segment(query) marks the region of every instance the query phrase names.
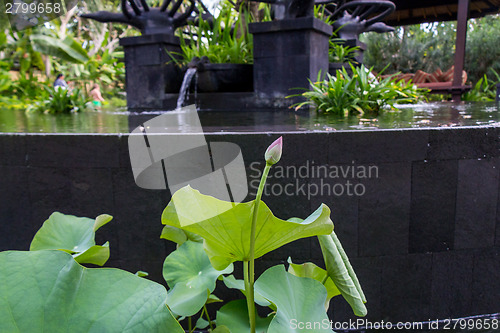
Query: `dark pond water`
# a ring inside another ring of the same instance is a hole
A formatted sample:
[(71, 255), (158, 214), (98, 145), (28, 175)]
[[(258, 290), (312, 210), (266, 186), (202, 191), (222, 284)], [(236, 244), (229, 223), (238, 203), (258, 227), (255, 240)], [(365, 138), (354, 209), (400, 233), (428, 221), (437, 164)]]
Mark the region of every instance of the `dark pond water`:
[[(500, 114), (498, 105), (494, 103), (471, 103), (455, 104), (447, 102), (438, 102), (413, 105), (400, 105), (400, 112), (385, 112), (378, 117), (358, 116), (341, 117), (332, 115), (319, 114), (315, 112), (297, 112), (290, 110), (281, 111), (229, 112), (198, 112), (204, 132), (252, 132), (256, 131), (271, 132), (296, 131), (326, 131), (406, 128), (419, 128), (465, 126), (500, 126)], [(28, 113), (21, 110), (0, 110), (0, 132), (43, 133), (127, 133), (141, 123), (164, 113), (160, 111), (155, 112), (133, 113), (122, 110), (113, 110), (86, 112), (77, 114), (59, 115)], [(168, 111), (174, 113), (180, 111)]]

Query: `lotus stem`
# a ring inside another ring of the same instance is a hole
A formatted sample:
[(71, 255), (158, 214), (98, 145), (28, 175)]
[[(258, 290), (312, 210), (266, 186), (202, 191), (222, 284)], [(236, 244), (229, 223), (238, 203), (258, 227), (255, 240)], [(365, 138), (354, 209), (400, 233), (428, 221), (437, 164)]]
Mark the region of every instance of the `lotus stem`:
[(267, 161), (265, 166), (254, 202), (254, 206), (252, 220), (250, 239), (249, 260), (244, 262), (244, 277), (249, 318), (249, 320), (251, 333), (255, 333), (256, 327), (255, 307), (254, 300), (255, 265), (255, 238), (257, 217), (261, 199), (267, 177), (272, 164)]

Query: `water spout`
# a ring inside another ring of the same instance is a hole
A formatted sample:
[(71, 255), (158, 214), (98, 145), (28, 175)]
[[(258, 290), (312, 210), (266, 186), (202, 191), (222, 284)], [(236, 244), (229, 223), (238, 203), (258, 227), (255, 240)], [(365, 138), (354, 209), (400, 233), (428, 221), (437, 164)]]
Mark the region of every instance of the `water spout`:
[(193, 78), (196, 74), (197, 70), (196, 66), (192, 68), (188, 68), (184, 76), (179, 95), (177, 102), (177, 109), (183, 108), (182, 107), (187, 97), (187, 94)]

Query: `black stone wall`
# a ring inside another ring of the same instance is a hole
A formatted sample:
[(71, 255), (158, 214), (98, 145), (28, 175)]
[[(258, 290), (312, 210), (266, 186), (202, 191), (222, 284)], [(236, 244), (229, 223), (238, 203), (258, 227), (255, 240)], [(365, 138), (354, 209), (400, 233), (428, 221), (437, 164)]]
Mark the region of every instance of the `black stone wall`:
[(178, 93), (181, 87), (183, 75), (178, 65), (177, 67), (171, 57), (178, 57), (181, 52), (179, 38), (168, 34), (155, 34), (132, 37), (121, 38), (120, 43), (124, 48), (125, 57), (126, 79), (127, 103), (128, 109), (132, 111), (157, 110), (166, 110), (175, 108), (175, 101), (169, 101), (164, 98), (166, 93)]
[(292, 90), (299, 88), (309, 88), (309, 79), (316, 80), (319, 71), (323, 73), (328, 72), (328, 45), (332, 31), (332, 27), (313, 17), (303, 17), (294, 19), (255, 23), (249, 24), (249, 31), (253, 34), (254, 52), (254, 91), (260, 97), (274, 98), (279, 97), (283, 98), (287, 96), (301, 93), (303, 90)]
[[(335, 229), (349, 256), (366, 294), (369, 320), (414, 321), (500, 312), (500, 207), (499, 203), (500, 127), (478, 127), (474, 128), (389, 130), (303, 133), (284, 133), (284, 154), (278, 165), (300, 167), (305, 165), (374, 166), (378, 167), (378, 178), (343, 178), (307, 177), (296, 179), (293, 175), (270, 178), (268, 183), (278, 189), (288, 184), (297, 184), (311, 187), (350, 181), (364, 186), (365, 192), (360, 196), (322, 194), (312, 195), (298, 191), (291, 196), (263, 197), (275, 214), (285, 219), (294, 216), (305, 217), (323, 202), (331, 208)], [(0, 134), (0, 250), (14, 249), (27, 250), (35, 232), (53, 211), (91, 217), (105, 212), (114, 216), (114, 221), (99, 230), (98, 242), (111, 241), (111, 258), (108, 265), (133, 271), (148, 270), (152, 279), (162, 282), (161, 271), (164, 258), (175, 246), (158, 238), (162, 228), (160, 216), (170, 197), (169, 191), (155, 191), (140, 189), (134, 183), (128, 154), (127, 135), (62, 135)], [(241, 146), (250, 182), (257, 179), (256, 162), (262, 162), (264, 150), (280, 133), (259, 133), (229, 134), (207, 134), (207, 141), (229, 141)], [(311, 238), (294, 242), (259, 259), (257, 268), (259, 272), (291, 256), (295, 262), (312, 261), (322, 265), (321, 253), (316, 239)], [(343, 299), (337, 296), (332, 303), (330, 318), (343, 321), (354, 317)]]

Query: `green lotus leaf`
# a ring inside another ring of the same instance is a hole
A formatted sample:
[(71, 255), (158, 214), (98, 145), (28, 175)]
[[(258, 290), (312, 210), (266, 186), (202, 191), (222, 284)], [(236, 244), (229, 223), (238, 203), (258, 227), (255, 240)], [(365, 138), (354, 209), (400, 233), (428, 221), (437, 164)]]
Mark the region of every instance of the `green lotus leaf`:
[(200, 329), (204, 329), (208, 327), (209, 326), (209, 322), (203, 318), (201, 317), (200, 316), (196, 322), (195, 327)]
[(110, 222), (113, 218), (111, 215), (105, 214), (100, 214), (95, 220), (93, 231), (95, 232), (101, 227)]
[(288, 258), (289, 266), (288, 272), (296, 276), (300, 277), (304, 277), (311, 278), (322, 283), (327, 290), (327, 299), (325, 304), (325, 308), (328, 309), (330, 300), (335, 296), (340, 295), (341, 293), (328, 275), (327, 271), (310, 262), (308, 262), (301, 264), (296, 264), (292, 263), (291, 258)]
[[(189, 231), (199, 235), (204, 238), (204, 246), (212, 264), (217, 269), (222, 270), (234, 261), (244, 261), (249, 260), (250, 236), (254, 202), (238, 203), (224, 201), (205, 195), (187, 185), (174, 193), (171, 201), (165, 209), (162, 215), (162, 223)], [(261, 201), (257, 217), (255, 247), (255, 258), (259, 258), (265, 254), (297, 239), (318, 235), (331, 234), (334, 225), (330, 219), (330, 209), (323, 204), (307, 218), (301, 222), (280, 220), (274, 216), (266, 204)]]
[[(217, 313), (216, 320), (218, 327), (221, 325), (227, 327), (231, 333), (245, 333), (250, 332), (248, 309), (246, 300), (241, 299), (239, 300), (231, 301), (222, 307)], [(256, 333), (264, 333), (268, 331), (269, 325), (273, 318), (273, 316), (262, 318), (256, 315)], [(274, 332), (273, 330), (268, 332)]]
[(80, 263), (88, 263), (102, 266), (110, 257), (109, 243), (105, 243), (102, 247), (95, 244), (95, 231), (113, 219), (110, 215), (103, 214), (94, 219), (73, 216), (55, 212), (44, 223), (35, 235), (30, 246), (30, 251), (47, 250), (61, 250), (72, 254), (75, 260)]
[(172, 241), (180, 245), (181, 245), (188, 240), (190, 240), (196, 242), (203, 242), (203, 240), (200, 236), (190, 232), (171, 226), (168, 225), (163, 228), (160, 238), (166, 239), (167, 240)]
[(343, 296), (350, 305), (355, 315), (360, 316), (364, 316), (368, 313), (365, 305), (366, 299), (355, 273), (343, 248), (335, 233), (333, 232), (329, 235), (324, 235), (318, 236), (327, 271), (329, 276)]
[(180, 333), (184, 332), (166, 305), (167, 291), (162, 285), (136, 276), (128, 272), (113, 268), (86, 268), (77, 263), (67, 252), (53, 250), (42, 250), (38, 251), (12, 251), (0, 252), (0, 332), (22, 333), (31, 332), (47, 332), (56, 333), (71, 332), (75, 333), (92, 332), (151, 332)]
[[(245, 285), (244, 284), (244, 280), (237, 279), (232, 275), (228, 275), (230, 276), (225, 276), (223, 277), (223, 281), (226, 286), (227, 287), (231, 289), (236, 289), (240, 290), (246, 297)], [(258, 293), (254, 293), (254, 300), (256, 304), (266, 307), (273, 305), (259, 294)]]
[(211, 332), (214, 333), (231, 333), (231, 331), (225, 326), (218, 326)]
[(168, 305), (175, 314), (182, 316), (191, 316), (197, 313), (207, 301), (210, 294), (216, 288), (216, 281), (219, 276), (223, 274), (230, 274), (233, 270), (233, 265), (228, 266), (223, 270), (217, 270), (212, 266), (208, 257), (203, 248), (203, 244), (190, 241), (186, 241), (176, 250), (169, 255), (165, 260), (163, 268), (163, 275), (168, 285), (171, 289), (168, 293)]
[(75, 260), (80, 263), (91, 263), (96, 265), (103, 266), (110, 257), (109, 242), (107, 242), (101, 246), (97, 245), (92, 246), (86, 251), (73, 254)]
[(214, 294), (210, 294), (206, 304), (219, 303), (225, 302), (223, 300), (219, 298), (215, 295)]
[(324, 306), (327, 296), (326, 288), (319, 282), (313, 279), (309, 278), (298, 277), (285, 271), (284, 265), (277, 265), (266, 270), (258, 279), (255, 283), (255, 290), (271, 302), (277, 306), (277, 312), (269, 327), (269, 332), (276, 333), (311, 332), (333, 332), (330, 325), (330, 321), (327, 316)]

